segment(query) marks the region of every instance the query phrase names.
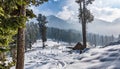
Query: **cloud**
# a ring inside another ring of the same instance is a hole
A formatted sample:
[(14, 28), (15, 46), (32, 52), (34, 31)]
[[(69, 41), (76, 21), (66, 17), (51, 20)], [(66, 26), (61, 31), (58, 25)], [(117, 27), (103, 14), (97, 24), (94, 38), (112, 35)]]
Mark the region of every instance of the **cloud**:
[(74, 16), (74, 11), (68, 9), (69, 7), (68, 6), (64, 6), (62, 11), (60, 11), (57, 15), (58, 17), (64, 20), (68, 20), (68, 19), (72, 18), (73, 14)]
[[(48, 16), (49, 15), (56, 15), (61, 18), (65, 20), (72, 20), (76, 21), (74, 20), (78, 21), (78, 16), (77, 18), (78, 14), (78, 10), (79, 6), (78, 5), (75, 1), (75, 0), (52, 0), (48, 2), (52, 2), (53, 2), (53, 3), (49, 3), (43, 4), (43, 5), (39, 7), (33, 7), (35, 6), (30, 7), (34, 10), (34, 12), (36, 15), (40, 13), (41, 13)], [(115, 19), (120, 17), (120, 0), (110, 0), (112, 1), (108, 0), (95, 0), (92, 5), (91, 4), (88, 8), (91, 10), (95, 17), (96, 18), (108, 21), (112, 22), (111, 21), (115, 20)], [(57, 2), (55, 4), (53, 1)], [(64, 3), (66, 4), (63, 4)], [(41, 7), (43, 8), (40, 8)], [(55, 8), (52, 8), (53, 7)], [(58, 10), (55, 10), (56, 9)]]
[[(91, 11), (92, 13), (95, 17), (96, 18), (111, 22), (117, 18), (119, 18), (120, 16), (120, 0), (111, 0), (113, 1), (107, 0), (96, 0), (92, 3), (94, 4), (89, 5), (89, 7), (88, 7)], [(78, 15), (78, 9), (79, 7), (77, 3), (75, 3), (75, 0), (66, 0), (66, 4), (63, 8), (66, 6), (67, 8), (67, 10), (63, 10), (58, 13), (60, 15), (57, 15), (61, 17), (59, 18), (68, 19), (69, 19), (69, 17), (75, 18), (72, 20), (78, 20), (76, 19)], [(70, 15), (66, 15), (66, 13), (68, 14)], [(72, 14), (71, 12), (72, 10)]]
[(101, 19), (107, 21), (111, 22), (117, 18), (119, 18), (120, 16), (120, 8), (119, 3), (120, 5), (120, 0), (111, 0), (113, 1), (107, 0), (95, 0), (95, 2), (91, 5), (89, 7), (93, 14), (94, 14), (95, 18)]
[(76, 2), (75, 4), (75, 0), (66, 0), (66, 5), (63, 6), (61, 11), (58, 12), (57, 17), (58, 17), (64, 20), (74, 21), (78, 21), (78, 6)]
[(42, 10), (41, 11), (40, 7), (39, 7), (32, 6), (28, 8), (31, 9), (32, 9), (34, 14), (36, 15), (41, 14), (48, 16), (50, 15), (54, 15), (54, 11), (53, 13), (50, 9)]
[(92, 6), (91, 8), (92, 12), (95, 17), (96, 18), (100, 19), (111, 22), (116, 19), (120, 17), (120, 9), (116, 8), (105, 7), (103, 8), (99, 8), (95, 6)]
[(120, 8), (120, 4), (119, 6), (120, 2), (120, 0), (95, 0), (93, 4), (95, 6), (100, 8), (107, 7), (116, 8)]

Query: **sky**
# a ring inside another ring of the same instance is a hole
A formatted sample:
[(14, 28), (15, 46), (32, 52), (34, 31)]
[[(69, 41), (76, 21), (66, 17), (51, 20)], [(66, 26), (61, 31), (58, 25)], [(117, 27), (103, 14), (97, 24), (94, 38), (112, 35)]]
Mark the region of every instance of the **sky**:
[[(43, 4), (38, 7), (31, 6), (33, 7), (30, 8), (34, 9), (35, 14), (37, 14), (41, 13), (48, 16), (49, 15), (53, 15), (58, 16), (58, 17), (63, 19), (66, 20), (73, 19), (71, 20), (75, 20), (78, 18), (76, 18), (78, 11), (79, 6), (77, 5), (79, 4), (75, 3), (75, 0), (49, 0), (49, 1)], [(89, 6), (89, 8), (95, 17), (96, 18), (104, 20), (111, 22), (117, 18), (120, 18), (120, 0), (95, 0), (92, 5)]]
[[(78, 9), (79, 7), (77, 3), (75, 3), (75, 0), (49, 0), (49, 1), (43, 4), (38, 7), (33, 7), (35, 6), (30, 7), (34, 10), (34, 12), (36, 15), (40, 13), (42, 13), (42, 14), (47, 16), (52, 15), (54, 15), (64, 20), (73, 21), (78, 21), (78, 16), (77, 18), (78, 14)], [(120, 18), (120, 0), (96, 0), (92, 3), (94, 4), (89, 5), (89, 7), (88, 7), (94, 16), (95, 18), (103, 20), (110, 22), (114, 21), (115, 19)], [(113, 31), (118, 33), (115, 34), (119, 34), (120, 32), (120, 31), (112, 30)], [(114, 32), (110, 32), (112, 33)]]

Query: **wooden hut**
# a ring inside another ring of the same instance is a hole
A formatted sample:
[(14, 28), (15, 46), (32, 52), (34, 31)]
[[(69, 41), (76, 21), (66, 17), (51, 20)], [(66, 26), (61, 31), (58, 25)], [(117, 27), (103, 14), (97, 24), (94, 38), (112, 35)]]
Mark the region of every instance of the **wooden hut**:
[(76, 50), (83, 50), (83, 45), (79, 42), (71, 49)]

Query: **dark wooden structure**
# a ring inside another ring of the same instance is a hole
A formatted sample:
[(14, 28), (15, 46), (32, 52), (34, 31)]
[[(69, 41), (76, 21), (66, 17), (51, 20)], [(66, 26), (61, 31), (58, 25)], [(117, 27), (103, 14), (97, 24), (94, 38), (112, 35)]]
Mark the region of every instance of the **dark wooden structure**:
[(79, 42), (71, 49), (76, 50), (83, 50), (84, 49), (83, 45)]

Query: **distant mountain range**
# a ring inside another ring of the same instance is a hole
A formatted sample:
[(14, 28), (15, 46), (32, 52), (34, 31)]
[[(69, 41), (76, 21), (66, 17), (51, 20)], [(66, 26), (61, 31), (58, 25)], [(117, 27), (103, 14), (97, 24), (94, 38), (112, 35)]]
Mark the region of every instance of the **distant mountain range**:
[(80, 25), (82, 24), (78, 23), (69, 23), (66, 21), (59, 18), (55, 16), (51, 15), (52, 16), (47, 16), (47, 20), (48, 22), (47, 26), (50, 27), (52, 27), (62, 29), (67, 29), (65, 30), (72, 29), (76, 30), (80, 29)]
[[(89, 32), (101, 34), (103, 34), (107, 35), (105, 34), (110, 35), (115, 34), (115, 35), (120, 33), (118, 30), (120, 29), (120, 18), (117, 19), (112, 22), (108, 22), (103, 20), (97, 19), (95, 18), (93, 22), (92, 23), (88, 23), (87, 26), (87, 31)], [(68, 21), (64, 21), (66, 20), (60, 19), (60, 18), (53, 15), (49, 15), (51, 16), (47, 16), (48, 23), (47, 24), (48, 27), (52, 27), (62, 29), (67, 29), (65, 30), (70, 29), (71, 29), (79, 31), (81, 31), (81, 24), (80, 23), (76, 23), (76, 22), (71, 23)]]

